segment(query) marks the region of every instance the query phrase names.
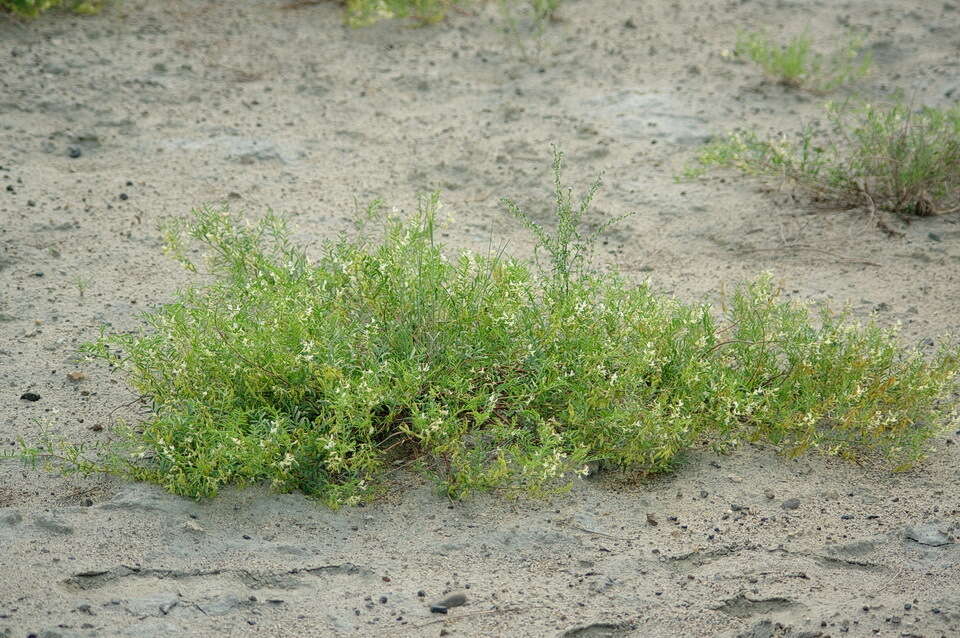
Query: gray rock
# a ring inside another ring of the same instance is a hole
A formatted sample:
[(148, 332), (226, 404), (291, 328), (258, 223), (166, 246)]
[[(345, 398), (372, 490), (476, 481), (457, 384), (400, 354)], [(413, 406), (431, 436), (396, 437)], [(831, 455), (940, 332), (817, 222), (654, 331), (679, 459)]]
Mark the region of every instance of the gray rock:
[(952, 544), (954, 540), (947, 534), (941, 530), (942, 524), (936, 523), (928, 523), (914, 526), (909, 526), (905, 529), (904, 533), (907, 538), (921, 544), (936, 547)]
[(800, 498), (792, 498), (783, 502), (781, 506), (783, 510), (794, 510), (799, 508), (801, 504)]

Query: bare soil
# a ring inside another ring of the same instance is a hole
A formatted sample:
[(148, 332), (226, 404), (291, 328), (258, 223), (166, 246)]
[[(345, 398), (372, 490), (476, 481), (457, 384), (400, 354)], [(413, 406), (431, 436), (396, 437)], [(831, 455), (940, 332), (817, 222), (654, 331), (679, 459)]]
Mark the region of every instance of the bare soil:
[[(942, 334), (960, 335), (960, 228), (957, 217), (923, 218), (903, 227), (904, 237), (886, 237), (863, 211), (816, 211), (786, 190), (730, 175), (679, 184), (673, 178), (708, 136), (745, 124), (786, 132), (821, 113), (822, 99), (771, 83), (756, 68), (725, 55), (742, 27), (790, 36), (806, 28), (828, 49), (853, 28), (863, 31), (876, 58), (875, 74), (858, 89), (879, 99), (900, 87), (919, 102), (943, 107), (960, 97), (960, 6), (952, 1), (851, 0), (847, 2), (571, 0), (541, 35), (506, 32), (495, 2), (456, 12), (428, 29), (389, 20), (358, 31), (344, 27), (338, 2), (284, 8), (285, 0), (126, 0), (89, 19), (55, 12), (30, 23), (0, 17), (0, 445), (9, 450), (46, 434), (76, 442), (106, 442), (119, 418), (134, 423), (143, 415), (122, 376), (76, 358), (77, 346), (107, 325), (113, 330), (135, 329), (139, 312), (171, 299), (191, 279), (161, 253), (157, 221), (207, 203), (254, 216), (269, 208), (290, 215), (299, 240), (312, 244), (346, 230), (357, 207), (376, 197), (409, 209), (420, 192), (439, 188), (452, 219), (443, 232), (451, 247), (483, 251), (492, 245), (529, 256), (531, 241), (497, 201), (507, 195), (547, 221), (551, 203), (550, 144), (567, 152), (567, 180), (585, 187), (601, 171), (605, 180), (592, 220), (636, 210), (637, 214), (605, 235), (601, 261), (680, 298), (718, 300), (722, 288), (770, 270), (791, 297), (849, 305), (858, 316), (903, 326), (904, 344), (932, 348)], [(109, 477), (66, 478), (7, 460), (0, 462), (0, 635), (7, 636), (611, 636), (960, 636), (960, 446), (953, 425), (924, 464), (902, 475), (814, 455), (789, 461), (764, 448), (744, 448), (725, 458), (697, 450), (676, 473), (640, 483), (601, 473), (550, 502), (511, 502), (492, 494), (450, 504), (418, 477), (399, 477), (389, 498), (364, 508), (332, 512), (303, 497), (247, 488), (201, 504)], [(467, 603), (436, 615), (428, 605), (460, 591)]]

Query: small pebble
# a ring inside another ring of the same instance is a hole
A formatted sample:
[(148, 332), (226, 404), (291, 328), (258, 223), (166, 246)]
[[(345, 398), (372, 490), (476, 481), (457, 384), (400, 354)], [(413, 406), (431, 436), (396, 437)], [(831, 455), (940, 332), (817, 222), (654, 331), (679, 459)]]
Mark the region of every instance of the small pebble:
[(800, 498), (792, 498), (783, 502), (781, 506), (783, 510), (794, 510), (799, 508), (801, 504)]
[(40, 395), (32, 392), (24, 392), (19, 399), (28, 401), (33, 402), (39, 401), (42, 397)]
[(74, 159), (78, 158), (82, 156), (82, 152), (80, 148), (74, 147), (68, 148), (68, 156)]

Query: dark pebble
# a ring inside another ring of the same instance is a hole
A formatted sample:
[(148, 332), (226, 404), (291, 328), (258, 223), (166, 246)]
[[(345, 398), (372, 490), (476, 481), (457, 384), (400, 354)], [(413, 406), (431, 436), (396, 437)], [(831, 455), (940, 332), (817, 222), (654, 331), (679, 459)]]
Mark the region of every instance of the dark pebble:
[(928, 234), (928, 238), (933, 241), (938, 242), (942, 241), (942, 237), (938, 234), (933, 232), (929, 232)]
[(381, 604), (385, 604), (389, 601), (388, 600), (387, 596), (382, 596), (378, 599)]
[(433, 605), (430, 608), (430, 613), (447, 614), (449, 610), (445, 607), (440, 605)]
[(800, 498), (792, 498), (783, 502), (781, 506), (783, 510), (794, 510), (799, 508), (801, 504)]
[(426, 593), (424, 592), (426, 591), (420, 590), (417, 592), (417, 596), (421, 598), (425, 597)]
[(843, 520), (850, 520), (854, 519), (854, 516), (852, 515), (846, 514), (839, 517)]
[[(453, 594), (431, 606), (431, 612), (435, 608), (442, 608), (445, 610), (449, 608), (461, 606), (465, 604), (467, 599), (465, 594), (461, 593)], [(441, 612), (434, 612), (437, 613), (446, 613), (446, 611)]]
[(126, 193), (122, 193), (119, 195), (119, 199), (123, 201), (125, 201), (129, 199), (128, 195)]
[(78, 158), (82, 156), (82, 152), (80, 148), (74, 147), (68, 148), (68, 156), (71, 158)]
[(34, 402), (38, 401), (42, 398), (40, 395), (32, 392), (26, 392), (21, 395), (19, 399)]

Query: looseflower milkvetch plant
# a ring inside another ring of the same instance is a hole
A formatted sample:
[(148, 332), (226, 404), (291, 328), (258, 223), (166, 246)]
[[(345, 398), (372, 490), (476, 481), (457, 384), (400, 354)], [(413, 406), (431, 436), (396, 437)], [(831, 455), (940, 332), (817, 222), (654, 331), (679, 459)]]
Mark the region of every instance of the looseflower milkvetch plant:
[[(430, 475), (452, 497), (489, 489), (542, 493), (563, 487), (590, 462), (648, 473), (668, 470), (691, 445), (707, 440), (725, 449), (743, 440), (772, 442), (789, 454), (812, 450), (849, 457), (886, 457), (898, 468), (922, 458), (927, 440), (943, 427), (943, 397), (953, 386), (959, 362), (956, 348), (945, 346), (931, 358), (899, 346), (892, 332), (824, 311), (814, 319), (807, 307), (782, 300), (769, 275), (738, 288), (720, 313), (703, 304), (688, 304), (589, 266), (593, 241), (604, 227), (587, 234), (583, 221), (599, 182), (578, 200), (560, 181), (561, 155), (555, 157), (555, 220), (549, 225), (535, 222), (513, 201), (506, 205), (537, 237), (539, 258), (533, 263), (502, 254), (449, 253), (437, 240), (439, 198), (425, 197), (412, 217), (389, 216), (376, 204), (367, 212), (383, 220), (383, 234), (330, 240), (313, 259), (290, 240), (284, 219), (270, 214), (252, 226), (221, 209), (201, 209), (167, 228), (167, 250), (204, 278), (146, 316), (144, 329), (128, 334), (105, 334), (85, 350), (117, 367), (152, 410), (149, 417), (125, 431), (125, 441), (103, 460), (88, 460), (76, 446), (31, 448), (24, 456), (54, 455), (81, 471), (112, 471), (159, 484), (177, 494), (208, 498), (227, 485), (269, 481), (278, 491), (301, 490), (335, 507), (375, 497), (399, 463)], [(209, 251), (204, 263), (186, 258), (188, 241), (200, 242)]]

